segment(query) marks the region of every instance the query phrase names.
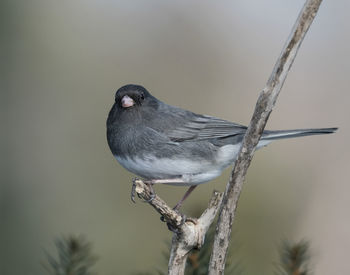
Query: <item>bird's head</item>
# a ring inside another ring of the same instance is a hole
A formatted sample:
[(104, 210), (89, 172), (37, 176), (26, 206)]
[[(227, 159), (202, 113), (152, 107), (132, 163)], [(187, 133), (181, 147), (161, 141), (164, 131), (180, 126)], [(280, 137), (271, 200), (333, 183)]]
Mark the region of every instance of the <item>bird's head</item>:
[(118, 109), (122, 111), (125, 110), (137, 109), (141, 107), (141, 106), (148, 107), (153, 107), (157, 104), (157, 100), (143, 87), (139, 85), (128, 84), (118, 89), (115, 95), (115, 105), (116, 103)]
[(135, 122), (149, 119), (155, 115), (157, 110), (160, 103), (157, 99), (150, 94), (145, 88), (139, 85), (129, 84), (118, 89), (115, 95), (115, 102), (109, 114), (107, 122), (108, 125), (113, 125), (122, 121), (126, 125), (131, 125), (135, 124)]

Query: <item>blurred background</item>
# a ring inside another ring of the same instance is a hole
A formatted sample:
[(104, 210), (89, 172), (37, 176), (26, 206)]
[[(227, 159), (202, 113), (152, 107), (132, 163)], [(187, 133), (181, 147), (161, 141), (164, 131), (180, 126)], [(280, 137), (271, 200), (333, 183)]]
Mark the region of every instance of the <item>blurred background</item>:
[[(166, 250), (171, 234), (153, 209), (139, 201), (135, 204), (130, 202), (131, 174), (122, 168), (112, 156), (106, 142), (105, 120), (114, 99), (114, 93), (121, 86), (129, 83), (142, 84), (154, 95), (167, 103), (244, 124), (249, 123), (258, 95), (266, 81), (303, 4), (303, 0), (168, 1), (140, 0), (133, 1), (89, 0), (6, 0), (1, 2), (1, 117), (2, 121), (0, 207), (0, 273), (5, 275), (46, 274), (40, 263), (46, 260), (45, 251), (55, 254), (54, 239), (71, 233), (84, 235), (93, 245), (93, 249), (99, 259), (94, 269), (100, 274), (130, 274), (141, 271), (154, 271), (163, 261), (161, 252)], [(301, 48), (268, 123), (267, 129), (323, 127), (340, 127), (337, 134), (279, 141), (257, 152), (251, 165), (240, 201), (233, 236), (236, 251), (246, 274), (272, 274), (278, 259), (276, 250), (282, 238), (294, 241), (305, 239), (311, 242), (312, 268), (316, 274), (348, 274), (350, 267), (348, 256), (350, 248), (349, 150), (348, 143), (350, 139), (349, 46), (350, 24), (348, 18), (349, 0), (324, 1)], [(220, 178), (197, 189), (182, 208), (188, 216), (202, 213), (213, 189), (224, 190), (229, 174), (229, 169)], [(157, 193), (172, 205), (184, 194), (186, 188), (167, 186), (156, 186)]]

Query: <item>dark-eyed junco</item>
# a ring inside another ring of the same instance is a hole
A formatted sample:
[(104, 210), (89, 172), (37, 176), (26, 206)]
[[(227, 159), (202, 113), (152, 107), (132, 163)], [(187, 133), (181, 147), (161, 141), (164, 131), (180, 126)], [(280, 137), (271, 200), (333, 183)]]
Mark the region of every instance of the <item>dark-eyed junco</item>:
[[(165, 104), (150, 94), (144, 87), (137, 85), (126, 85), (117, 90), (115, 97), (115, 102), (109, 113), (107, 121), (107, 138), (109, 146), (114, 156), (122, 166), (131, 172), (141, 177), (151, 184), (160, 183), (182, 186), (191, 186), (184, 197), (174, 208), (178, 209), (183, 201), (198, 184), (207, 182), (219, 176), (223, 170), (235, 161), (244, 135), (248, 127), (210, 116), (197, 114), (180, 108)], [(257, 148), (258, 149), (278, 139), (333, 133), (338, 128), (318, 128), (316, 129), (300, 129), (294, 130), (264, 131)]]

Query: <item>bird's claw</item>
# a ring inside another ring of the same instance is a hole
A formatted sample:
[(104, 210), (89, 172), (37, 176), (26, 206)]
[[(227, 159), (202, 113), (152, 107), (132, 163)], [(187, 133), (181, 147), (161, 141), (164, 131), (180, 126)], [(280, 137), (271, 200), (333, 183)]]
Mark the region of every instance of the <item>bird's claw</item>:
[(181, 213), (178, 214), (181, 215), (181, 223), (178, 225), (174, 225), (168, 222), (167, 221), (167, 226), (170, 231), (176, 234), (179, 234), (181, 231), (181, 229), (180, 229), (183, 224), (187, 221), (187, 216)]
[(153, 201), (155, 199), (156, 195), (156, 194), (153, 188), (153, 184), (151, 180), (144, 181), (144, 183), (149, 187), (150, 191), (150, 197), (149, 199), (144, 201), (145, 203), (149, 203)]
[(170, 222), (167, 222), (164, 217), (165, 216), (161, 216), (160, 219), (162, 222), (166, 222), (167, 224), (168, 229), (172, 232), (176, 234), (180, 233), (180, 227), (187, 221), (193, 221), (193, 219), (191, 218), (187, 218), (187, 216), (186, 215), (181, 213), (177, 211), (176, 211), (181, 217), (181, 221), (179, 225), (174, 225)]
[(155, 199), (156, 195), (155, 193), (151, 193), (150, 195), (150, 199), (142, 201), (145, 203), (149, 203), (153, 201)]
[[(145, 200), (142, 202), (148, 203), (152, 202), (155, 199), (156, 195), (154, 190), (152, 186), (152, 182), (150, 181), (144, 181), (144, 182), (150, 189), (150, 199), (146, 200)], [(133, 182), (131, 192), (131, 201), (134, 203), (136, 203), (135, 199), (136, 189), (136, 181), (140, 179), (136, 178), (133, 178), (132, 181)], [(139, 194), (137, 194), (139, 198), (141, 198)]]
[(137, 178), (135, 178), (131, 181), (133, 182), (131, 192), (131, 201), (134, 203), (136, 203), (135, 199), (136, 187), (136, 182)]

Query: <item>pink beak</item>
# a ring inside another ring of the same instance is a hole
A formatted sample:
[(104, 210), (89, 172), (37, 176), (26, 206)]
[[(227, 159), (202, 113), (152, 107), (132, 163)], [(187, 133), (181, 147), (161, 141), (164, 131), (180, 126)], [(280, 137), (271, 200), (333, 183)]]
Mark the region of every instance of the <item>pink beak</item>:
[(134, 104), (134, 100), (130, 97), (127, 95), (125, 95), (121, 100), (122, 106), (123, 108), (127, 108), (133, 106)]

